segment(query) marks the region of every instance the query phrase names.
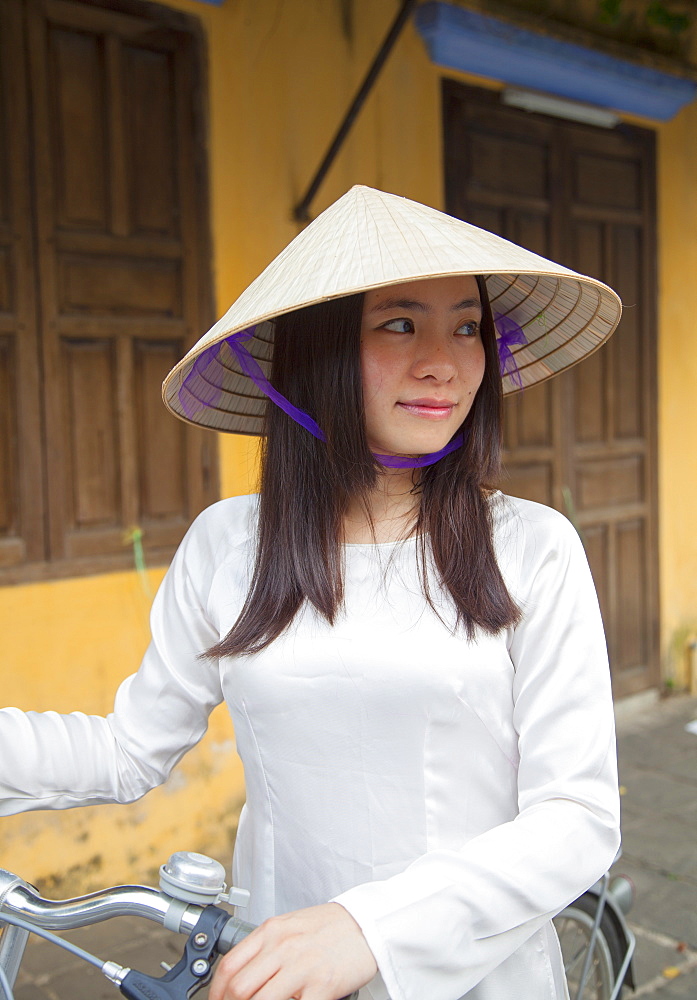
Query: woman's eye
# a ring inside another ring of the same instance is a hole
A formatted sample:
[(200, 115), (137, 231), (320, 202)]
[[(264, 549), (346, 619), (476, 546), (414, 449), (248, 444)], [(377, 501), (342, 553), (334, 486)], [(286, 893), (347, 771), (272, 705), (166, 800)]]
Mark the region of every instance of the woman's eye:
[(398, 333), (414, 333), (414, 325), (411, 320), (404, 318), (397, 318), (383, 325), (383, 329)]
[(477, 321), (470, 321), (461, 325), (456, 332), (459, 335), (469, 337), (474, 337), (479, 333), (480, 325)]

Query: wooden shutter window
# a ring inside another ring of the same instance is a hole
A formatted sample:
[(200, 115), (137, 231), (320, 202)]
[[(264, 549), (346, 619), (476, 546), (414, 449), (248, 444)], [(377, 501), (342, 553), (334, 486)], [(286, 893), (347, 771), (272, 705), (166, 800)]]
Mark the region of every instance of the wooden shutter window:
[[(211, 322), (206, 187), (202, 156), (201, 43), (193, 18), (164, 8), (128, 0), (121, 11), (112, 0), (8, 0), (1, 13), (16, 31), (16, 44), (3, 47), (1, 70), (21, 93), (12, 115), (25, 114), (24, 131), (32, 136), (32, 154), (0, 140), (0, 467), (6, 472), (0, 494), (0, 565), (25, 566), (16, 579), (97, 571), (133, 563), (125, 535), (137, 524), (150, 560), (167, 560), (196, 512), (216, 497), (214, 439), (172, 420), (160, 402), (161, 378)], [(24, 198), (28, 223), (25, 281), (38, 305), (36, 315), (20, 320), (16, 305), (22, 301), (12, 285), (18, 270), (11, 238), (7, 206)], [(32, 547), (9, 544), (18, 531), (21, 462), (27, 435), (34, 440), (36, 513)], [(35, 374), (37, 426), (20, 425), (21, 406), (12, 389), (24, 385), (15, 376), (20, 346)], [(35, 182), (17, 196), (10, 183), (31, 174)], [(12, 53), (28, 51), (28, 65), (20, 66)], [(4, 111), (0, 129), (16, 128)], [(25, 158), (12, 172), (11, 155)]]

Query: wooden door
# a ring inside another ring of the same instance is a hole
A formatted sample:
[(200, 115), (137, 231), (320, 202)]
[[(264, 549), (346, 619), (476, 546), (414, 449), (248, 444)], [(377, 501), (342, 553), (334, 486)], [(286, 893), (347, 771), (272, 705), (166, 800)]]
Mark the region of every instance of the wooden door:
[(42, 487), (40, 397), (32, 225), (31, 183), (27, 168), (29, 163), (28, 105), (22, 12), (18, 4), (0, 3), (0, 570), (8, 570), (27, 561), (43, 558), (45, 540), (41, 498)]
[(618, 289), (625, 306), (622, 322), (607, 346), (567, 373), (506, 400), (504, 491), (557, 507), (574, 521), (584, 542), (598, 590), (608, 638), (615, 694), (625, 695), (659, 683), (656, 521), (656, 381), (654, 133), (628, 126), (606, 131), (505, 108), (495, 94), (446, 81), (443, 88), (447, 211), (603, 281)]
[(27, 229), (22, 279), (28, 292), (13, 299), (28, 315), (16, 325), (15, 350), (29, 359), (27, 378), (16, 383), (24, 406), (34, 391), (35, 425), (20, 438), (32, 449), (36, 478), (33, 498), (39, 522), (24, 558), (38, 576), (94, 571), (133, 561), (123, 540), (130, 527), (139, 526), (151, 561), (168, 559), (193, 516), (216, 496), (214, 439), (172, 419), (160, 402), (160, 385), (165, 374), (211, 321), (203, 117), (200, 105), (202, 64), (201, 42), (190, 18), (154, 5), (104, 0), (8, 0), (2, 9), (17, 38), (3, 55), (3, 70), (11, 79), (17, 107), (10, 107), (23, 143), (4, 154), (20, 161), (12, 174), (23, 205), (16, 216)]

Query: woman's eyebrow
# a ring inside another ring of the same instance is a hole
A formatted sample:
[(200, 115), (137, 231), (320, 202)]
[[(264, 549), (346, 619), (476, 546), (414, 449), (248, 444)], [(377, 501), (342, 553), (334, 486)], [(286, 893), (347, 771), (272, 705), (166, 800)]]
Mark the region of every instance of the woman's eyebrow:
[[(405, 299), (389, 299), (383, 300), (371, 307), (370, 312), (376, 312), (389, 311), (395, 309), (402, 309), (423, 312), (427, 312), (431, 311), (431, 307), (419, 300)], [(451, 306), (451, 312), (459, 311), (471, 308), (477, 308), (481, 311), (481, 301), (477, 298), (468, 298)]]
[(395, 309), (401, 309), (425, 312), (429, 311), (429, 307), (424, 302), (417, 300), (392, 298), (383, 300), (377, 303), (371, 310), (375, 312), (388, 311)]
[(476, 308), (482, 311), (482, 306), (480, 298), (469, 298), (462, 301), (451, 307), (451, 311), (458, 311), (470, 308)]

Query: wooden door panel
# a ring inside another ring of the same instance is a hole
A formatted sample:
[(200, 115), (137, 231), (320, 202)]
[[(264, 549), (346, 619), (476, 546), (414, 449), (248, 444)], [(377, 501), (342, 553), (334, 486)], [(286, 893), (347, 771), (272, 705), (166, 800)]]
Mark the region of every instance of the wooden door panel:
[(176, 88), (176, 67), (172, 52), (151, 50), (133, 46), (124, 46), (123, 55), (124, 93), (124, 138), (130, 233), (174, 238), (179, 236), (179, 194), (177, 180), (177, 164), (178, 156), (175, 100)]
[[(15, 389), (17, 383), (14, 337), (0, 337), (0, 537), (6, 542), (16, 535), (19, 509), (18, 498), (18, 470), (16, 412), (17, 404)], [(13, 546), (6, 546), (9, 551), (6, 557), (11, 559)], [(0, 560), (4, 549), (0, 544)]]
[(522, 461), (507, 466), (500, 485), (503, 490), (509, 495), (529, 499), (549, 506), (553, 505), (554, 495), (554, 472), (552, 462), (546, 464), (537, 460), (528, 464)]
[(511, 234), (511, 240), (541, 255), (547, 254), (550, 243), (549, 220), (544, 214), (521, 210), (516, 212), (512, 215), (509, 225), (505, 227)]
[(108, 315), (148, 317), (180, 318), (182, 314), (182, 284), (181, 261), (152, 259), (137, 257), (105, 256), (94, 254), (79, 255), (59, 252), (56, 259), (57, 311), (62, 318), (72, 313), (85, 314), (94, 317)]
[(591, 444), (602, 445), (606, 440), (608, 421), (607, 397), (605, 390), (607, 379), (606, 349), (604, 348), (592, 355), (572, 371), (573, 383), (574, 424), (576, 431), (576, 439), (579, 444)]
[(109, 217), (108, 160), (108, 146), (105, 121), (106, 101), (105, 61), (103, 39), (83, 31), (49, 25), (46, 37), (48, 94), (51, 158), (53, 166), (52, 184), (55, 208), (55, 226), (60, 227), (107, 231)]
[(614, 426), (615, 438), (619, 440), (645, 437), (646, 432), (644, 409), (646, 374), (643, 370), (646, 352), (641, 348), (645, 325), (641, 316), (642, 300), (639, 284), (642, 267), (642, 234), (638, 226), (620, 226), (615, 227), (613, 250), (613, 270), (624, 305), (620, 337), (613, 337), (608, 346), (613, 366), (612, 394), (615, 401)]
[(69, 531), (102, 526), (118, 526), (120, 510), (117, 465), (119, 450), (118, 415), (116, 411), (116, 368), (115, 345), (109, 340), (65, 341), (63, 345), (66, 401), (64, 436), (70, 444), (64, 459), (70, 471), (66, 478), (67, 493), (65, 503)]
[[(635, 690), (642, 685), (642, 668), (650, 654), (649, 642), (650, 630), (645, 627), (649, 622), (645, 582), (647, 570), (646, 561), (646, 534), (644, 517), (619, 523), (617, 530), (617, 598), (619, 613), (615, 639), (618, 681), (626, 680), (626, 687)], [(640, 622), (644, 627), (636, 627)]]
[[(489, 190), (495, 197), (503, 190), (513, 196), (520, 196), (526, 199), (547, 197), (548, 156), (546, 146), (536, 141), (534, 136), (515, 136), (482, 129), (472, 133), (470, 145), (471, 166), (469, 180), (472, 189), (476, 189), (479, 196)], [(515, 170), (510, 168), (515, 163)]]
[(553, 446), (554, 440), (553, 415), (553, 404), (551, 386), (546, 383), (532, 388), (530, 392), (518, 394), (509, 401), (507, 425), (511, 428), (511, 439), (509, 447), (524, 448), (540, 447), (549, 448)]
[(654, 302), (652, 292), (655, 281), (653, 136), (644, 130), (603, 131), (503, 108), (495, 94), (445, 81), (444, 91), (447, 208), (454, 214), (617, 287), (625, 303), (625, 318), (608, 345), (559, 378), (506, 400), (504, 444), (505, 474), (500, 485), (509, 492), (558, 507), (570, 516), (581, 533), (595, 577), (606, 626), (616, 694), (628, 693), (658, 682), (656, 539)]
[(492, 232), (501, 233), (505, 227), (503, 220), (503, 210), (491, 205), (476, 204), (478, 205), (473, 205), (468, 215), (468, 221), (477, 226)]
[(180, 513), (180, 499), (186, 468), (185, 441), (185, 425), (172, 419), (161, 403), (161, 385), (165, 376), (179, 358), (181, 350), (179, 342), (166, 343), (138, 340), (135, 344), (136, 397), (138, 401), (138, 469), (141, 486), (140, 506), (144, 523), (167, 518), (176, 518)]
[(596, 524), (583, 528), (582, 533), (582, 538), (596, 588), (599, 602), (606, 629), (614, 614), (614, 608), (612, 604), (611, 569), (611, 550), (608, 525), (604, 524)]
[(605, 227), (602, 222), (593, 220), (580, 220), (575, 223), (572, 234), (572, 246), (576, 260), (577, 270), (583, 263), (584, 273), (599, 278), (606, 270), (604, 255)]
[(507, 401), (504, 428), (504, 454), (508, 457), (501, 485), (511, 495), (528, 498), (551, 506), (554, 500), (556, 479), (556, 459), (554, 448), (553, 400), (549, 385), (543, 384), (533, 388), (528, 392), (518, 394)]
[(574, 496), (577, 510), (580, 514), (598, 508), (607, 508), (645, 502), (643, 460), (641, 456), (630, 455), (622, 457), (613, 456), (592, 460), (579, 459), (576, 464), (576, 471)]
[(579, 152), (574, 161), (573, 181), (574, 179), (573, 200), (577, 206), (591, 205), (595, 208), (607, 208), (613, 210), (632, 208), (639, 208), (641, 196), (641, 167), (635, 160), (621, 158), (604, 150), (598, 153)]
[[(7, 246), (0, 246), (0, 314), (8, 315), (13, 313), (15, 309), (15, 304), (13, 300), (12, 261), (11, 247)], [(0, 214), (0, 223), (3, 227), (7, 232), (9, 220), (8, 213), (4, 217)], [(0, 205), (0, 212), (1, 214), (4, 206)]]

